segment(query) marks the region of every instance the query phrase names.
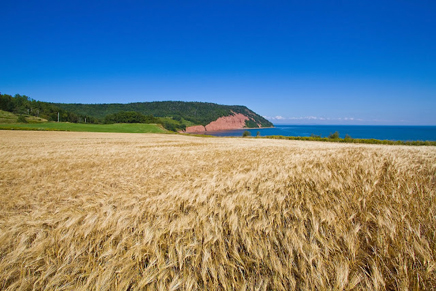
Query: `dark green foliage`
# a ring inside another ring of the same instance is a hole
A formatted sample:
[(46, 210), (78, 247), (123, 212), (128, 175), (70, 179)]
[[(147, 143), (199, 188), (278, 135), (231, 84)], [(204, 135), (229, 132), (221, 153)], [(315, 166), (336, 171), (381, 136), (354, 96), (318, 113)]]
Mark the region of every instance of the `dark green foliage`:
[(0, 94), (0, 110), (11, 112), (12, 112), (15, 106), (13, 102), (13, 97), (9, 95), (5, 94)]
[(346, 134), (345, 137), (345, 139), (352, 139), (352, 137), (348, 134)]
[(13, 97), (6, 94), (0, 94), (0, 110), (12, 112), (19, 115), (24, 114), (43, 118), (49, 121), (58, 121), (58, 112), (60, 122), (83, 123), (155, 123), (160, 124), (167, 129), (171, 131), (185, 130), (187, 124), (206, 125), (220, 117), (241, 113), (250, 118), (246, 123), (246, 127), (259, 127), (258, 123), (263, 127), (271, 127), (274, 125), (264, 118), (258, 115), (244, 106), (228, 106), (211, 103), (171, 101), (134, 103), (124, 104), (71, 104), (51, 103), (36, 101), (24, 95), (22, 96), (18, 94)]
[(247, 130), (245, 131), (244, 131), (242, 135), (243, 137), (247, 137), (251, 136), (251, 133)]
[(125, 112), (127, 111), (124, 111), (113, 114), (110, 114), (105, 117), (104, 122), (105, 124), (122, 123), (161, 123), (159, 119), (151, 115), (144, 115), (140, 113), (131, 111)]
[(28, 123), (28, 122), (25, 117), (24, 115), (19, 115), (17, 121), (17, 122), (22, 123)]
[(263, 127), (271, 127), (274, 125), (264, 118), (258, 115), (244, 106), (230, 106), (211, 103), (199, 102), (163, 101), (159, 102), (148, 102), (121, 104), (116, 103), (110, 104), (54, 104), (68, 111), (81, 115), (88, 115), (97, 118), (104, 119), (106, 115), (113, 114), (123, 111), (131, 111), (138, 112), (144, 115), (152, 115), (156, 117), (172, 117), (174, 121), (182, 122), (182, 118), (197, 125), (206, 125), (220, 117), (227, 116), (234, 114), (240, 113), (247, 116), (251, 119), (245, 123), (247, 127), (253, 127), (257, 128), (259, 123)]
[(331, 139), (339, 139), (339, 133), (337, 130), (336, 132), (332, 134), (333, 133), (330, 134), (328, 138)]
[(259, 130), (258, 132), (257, 130), (256, 137), (260, 137), (261, 135)]
[(176, 124), (165, 121), (166, 122), (162, 122), (164, 123), (162, 124), (164, 128), (170, 131), (177, 132), (175, 131), (179, 131), (176, 129), (178, 129)]
[(259, 127), (256, 122), (250, 119), (245, 121), (245, 126), (248, 128), (257, 128)]
[(12, 112), (19, 115), (24, 114), (32, 116), (40, 117), (46, 119), (50, 121), (58, 121), (58, 112), (60, 121), (77, 123), (80, 122), (84, 122), (85, 118), (87, 119), (87, 123), (97, 123), (98, 121), (96, 118), (89, 116), (74, 113), (67, 110), (61, 108), (51, 103), (37, 101), (32, 99), (25, 95), (21, 95), (17, 94), (13, 96), (5, 94), (0, 94), (0, 109), (5, 111)]
[(125, 123), (135, 123), (156, 124), (160, 124), (167, 130), (176, 132), (181, 130), (185, 130), (187, 127), (176, 120), (172, 120), (156, 117), (152, 115), (144, 115), (138, 112), (130, 111), (122, 111), (117, 113), (107, 115), (104, 120), (104, 124)]
[(178, 115), (176, 115), (172, 117), (174, 118), (173, 119), (179, 122), (182, 122), (182, 117)]

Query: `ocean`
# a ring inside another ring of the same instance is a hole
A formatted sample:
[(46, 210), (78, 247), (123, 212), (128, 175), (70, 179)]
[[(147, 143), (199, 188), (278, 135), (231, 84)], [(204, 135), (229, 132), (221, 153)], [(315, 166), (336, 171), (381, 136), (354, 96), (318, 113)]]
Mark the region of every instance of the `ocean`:
[(347, 134), (353, 138), (374, 139), (399, 141), (436, 141), (436, 126), (373, 126), (351, 125), (275, 125), (275, 128), (250, 129), (228, 130), (224, 131), (206, 132), (206, 134), (217, 136), (242, 136), (243, 132), (247, 130), (254, 136), (256, 136), (258, 131), (261, 136), (279, 135), (286, 136), (311, 136), (312, 134), (324, 137), (328, 137), (331, 133), (339, 132), (339, 135), (342, 139)]

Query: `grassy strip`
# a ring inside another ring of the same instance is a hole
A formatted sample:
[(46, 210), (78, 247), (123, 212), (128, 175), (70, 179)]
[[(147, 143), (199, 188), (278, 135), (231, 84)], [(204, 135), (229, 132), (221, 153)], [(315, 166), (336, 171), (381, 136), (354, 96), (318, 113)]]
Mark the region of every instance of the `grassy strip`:
[(49, 123), (21, 124), (17, 123), (5, 124), (0, 124), (0, 130), (26, 130), (49, 131), (65, 131), (88, 132), (105, 132), (128, 133), (166, 133), (167, 131), (158, 125), (154, 124), (83, 124), (56, 122), (47, 122)]
[(372, 144), (395, 145), (423, 146), (436, 146), (436, 141), (395, 141), (389, 140), (367, 139), (345, 138), (312, 137), (290, 136), (286, 136), (274, 135), (272, 136), (265, 136), (260, 138), (275, 139), (295, 140), (314, 141), (330, 142), (347, 143), (351, 143)]

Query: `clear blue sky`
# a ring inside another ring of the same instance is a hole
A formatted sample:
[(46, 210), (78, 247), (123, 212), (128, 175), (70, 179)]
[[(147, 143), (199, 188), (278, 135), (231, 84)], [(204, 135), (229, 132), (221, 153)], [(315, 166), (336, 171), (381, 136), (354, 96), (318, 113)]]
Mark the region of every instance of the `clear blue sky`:
[(0, 0), (1, 25), (0, 30), (0, 92), (13, 95), (19, 93), (41, 101), (73, 103), (121, 103), (166, 100), (201, 101), (232, 105), (245, 105), (276, 123), (301, 124), (409, 124), (436, 125), (436, 0), (380, 0), (376, 1), (348, 0), (337, 1), (319, 0), (258, 1), (254, 0), (186, 1), (120, 1), (66, 0), (12, 1)]

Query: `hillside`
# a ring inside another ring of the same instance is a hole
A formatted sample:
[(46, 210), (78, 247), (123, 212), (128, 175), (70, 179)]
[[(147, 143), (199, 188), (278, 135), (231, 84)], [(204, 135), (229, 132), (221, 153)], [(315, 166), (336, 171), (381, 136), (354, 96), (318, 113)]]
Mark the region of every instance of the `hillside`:
[(16, 114), (6, 111), (0, 110), (0, 123), (5, 124), (10, 124), (20, 122), (32, 123), (36, 123), (47, 122), (47, 120), (39, 117), (33, 116), (26, 116), (21, 119)]
[(156, 117), (170, 117), (175, 120), (190, 125), (201, 125), (205, 126), (221, 117), (232, 116), (238, 114), (242, 114), (248, 118), (245, 123), (245, 127), (272, 127), (273, 124), (261, 116), (244, 106), (232, 106), (201, 102), (164, 101), (159, 102), (146, 102), (122, 104), (115, 103), (109, 104), (69, 104), (57, 103), (53, 105), (78, 115), (91, 116), (102, 120), (106, 116), (120, 112), (138, 112), (144, 115), (152, 115)]
[(3, 114), (5, 122), (25, 120), (32, 122), (43, 121), (43, 120), (76, 123), (103, 123), (107, 124), (122, 123), (132, 123), (159, 124), (169, 131), (183, 131), (190, 132), (244, 128), (272, 127), (273, 124), (261, 116), (244, 106), (231, 106), (200, 102), (165, 101), (161, 102), (146, 102), (122, 104), (115, 103), (111, 104), (77, 104), (51, 103), (34, 100), (27, 96), (17, 94), (13, 96), (5, 94), (0, 94), (0, 110), (14, 114)]
[(18, 117), (14, 114), (13, 113), (1, 110), (0, 111), (0, 123), (13, 123), (17, 122)]

